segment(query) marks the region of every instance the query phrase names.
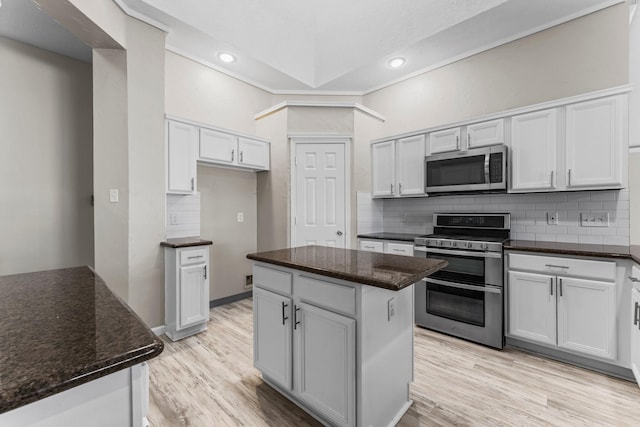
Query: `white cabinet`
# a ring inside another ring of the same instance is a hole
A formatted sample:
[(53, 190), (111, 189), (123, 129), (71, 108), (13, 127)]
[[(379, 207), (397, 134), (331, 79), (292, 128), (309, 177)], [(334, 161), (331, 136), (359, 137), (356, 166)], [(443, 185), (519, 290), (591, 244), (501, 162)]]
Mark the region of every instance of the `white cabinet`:
[(377, 143), (371, 145), (372, 166), (371, 170), (372, 176), (372, 197), (387, 197), (395, 195), (394, 189), (395, 185), (395, 141), (386, 141)]
[(295, 307), (294, 320), (294, 329), (296, 372), (299, 398), (308, 406), (335, 425), (355, 425), (355, 397), (356, 375), (355, 363), (356, 359), (355, 320), (309, 304), (298, 302)]
[(270, 144), (265, 141), (246, 137), (242, 137), (229, 133), (206, 128), (200, 128), (200, 141), (199, 156), (198, 160), (204, 164), (209, 164), (237, 168), (257, 170), (269, 170), (270, 164)]
[(197, 187), (196, 160), (197, 162), (198, 128), (194, 126), (180, 122), (168, 121), (167, 146), (167, 193), (182, 194), (190, 194), (195, 192)]
[(492, 145), (502, 144), (505, 142), (504, 133), (504, 119), (498, 119), (489, 121), (472, 124), (466, 126), (467, 140), (467, 148), (474, 148)]
[(511, 175), (510, 192), (553, 191), (569, 191), (593, 189), (615, 189), (625, 187), (627, 178), (626, 151), (627, 130), (624, 125), (627, 121), (627, 96), (614, 96), (511, 117)]
[(554, 276), (524, 272), (508, 271), (508, 310), (509, 314), (508, 335), (524, 338), (539, 342), (556, 345), (556, 298), (554, 292)]
[(372, 197), (396, 197), (424, 195), (425, 179), (424, 181), (425, 135), (417, 135), (393, 141), (386, 141), (372, 144)]
[[(640, 385), (640, 268), (634, 265), (632, 268), (632, 274), (629, 280), (632, 280), (631, 303), (631, 311), (632, 315), (630, 320), (631, 324), (630, 332), (630, 349), (631, 369), (638, 385)], [(633, 279), (637, 279), (634, 283)]]
[(435, 154), (445, 152), (460, 150), (461, 148), (461, 127), (456, 127), (458, 128), (447, 129), (435, 132), (429, 133), (429, 154)]
[(209, 319), (209, 248), (205, 246), (193, 246), (191, 247), (175, 248), (169, 247), (165, 248), (165, 313), (166, 335), (174, 341), (205, 330)]
[(287, 390), (292, 389), (292, 348), (291, 323), (289, 317), (292, 304), (291, 299), (257, 287), (253, 289), (254, 343), (254, 365), (281, 387)]
[(508, 337), (519, 338), (587, 356), (610, 360), (617, 360), (616, 305), (616, 262), (601, 261), (510, 253), (508, 257), (508, 299), (507, 314), (508, 324), (506, 329)]
[(381, 253), (385, 252), (384, 251), (384, 242), (381, 240), (367, 240), (359, 239), (359, 250)]
[(551, 109), (511, 117), (511, 170), (510, 191), (550, 191), (556, 188), (557, 180), (556, 171), (557, 165), (556, 156), (558, 144), (557, 133), (557, 109)]
[(359, 244), (358, 246), (359, 250), (381, 253), (394, 254), (404, 256), (413, 256), (413, 244), (396, 241), (359, 239)]
[(559, 276), (557, 297), (558, 347), (607, 359), (616, 359), (616, 338), (615, 283), (611, 283)]
[(619, 96), (594, 100), (566, 106), (566, 143), (567, 189), (597, 188), (602, 187), (611, 188), (623, 188), (623, 170), (622, 163), (626, 146), (623, 116), (626, 114), (623, 101), (627, 99)]

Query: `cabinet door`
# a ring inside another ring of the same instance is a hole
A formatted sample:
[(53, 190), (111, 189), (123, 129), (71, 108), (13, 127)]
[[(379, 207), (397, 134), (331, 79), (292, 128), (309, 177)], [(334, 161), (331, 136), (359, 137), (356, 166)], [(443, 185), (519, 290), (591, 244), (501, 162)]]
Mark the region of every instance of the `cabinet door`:
[(490, 121), (468, 125), (466, 128), (467, 132), (467, 147), (472, 148), (500, 144), (504, 144), (504, 119), (499, 119)]
[(180, 279), (178, 295), (178, 318), (176, 330), (179, 330), (200, 323), (209, 321), (209, 292), (208, 281), (206, 277), (206, 272), (205, 264), (199, 264), (185, 267), (180, 267)]
[(378, 197), (393, 196), (395, 193), (395, 141), (385, 141), (387, 142), (376, 143), (371, 145), (372, 165), (372, 197)]
[(167, 175), (168, 179), (167, 184), (167, 193), (187, 194), (195, 192), (196, 188), (196, 169), (198, 137), (198, 129), (194, 126), (178, 122), (168, 121), (168, 132)]
[(296, 371), (296, 386), (299, 397), (307, 405), (335, 425), (344, 426), (355, 426), (355, 388), (356, 384), (355, 353), (356, 344), (355, 337), (356, 326), (354, 320), (317, 307), (302, 303), (297, 303), (295, 308), (296, 330), (294, 330)]
[(558, 285), (558, 293), (557, 297), (558, 305), (558, 347), (567, 349), (607, 359), (615, 359), (617, 345), (616, 334), (615, 283), (611, 283), (563, 277), (557, 277)]
[(239, 165), (261, 170), (269, 170), (270, 160), (270, 144), (265, 142), (248, 138), (239, 137), (238, 142), (239, 155), (238, 160)]
[(460, 150), (461, 146), (461, 140), (460, 142), (461, 135), (460, 128), (453, 128), (440, 131), (434, 132), (429, 135), (429, 154), (434, 154), (444, 152)]
[(556, 158), (557, 148), (557, 138), (556, 109), (552, 109), (512, 117), (511, 126), (511, 191), (538, 191), (545, 190), (549, 191), (555, 189), (557, 184)]
[(397, 165), (397, 174), (398, 192), (399, 196), (422, 195), (425, 193), (425, 135), (419, 135), (411, 137), (399, 139), (397, 143), (398, 158)]
[(640, 291), (634, 288), (631, 294), (631, 310), (633, 321), (631, 327), (631, 335), (630, 339), (631, 353), (631, 368), (637, 383), (640, 385)]
[(383, 248), (384, 244), (383, 241), (379, 240), (374, 241), (372, 240), (359, 240), (359, 250), (368, 251), (372, 252), (383, 253)]
[(567, 106), (566, 127), (567, 188), (571, 189), (596, 188), (619, 188), (623, 186), (622, 177), (622, 161), (624, 145), (623, 138), (622, 110), (623, 106), (621, 97), (612, 97), (575, 104)]
[(413, 256), (413, 244), (406, 244), (390, 242), (385, 242), (385, 248), (384, 252), (390, 254), (405, 256)]
[(529, 273), (509, 271), (508, 276), (508, 335), (547, 344), (556, 345), (556, 310), (555, 277), (548, 275)]
[(200, 141), (199, 156), (202, 160), (225, 164), (233, 164), (237, 162), (237, 137), (233, 135), (209, 129), (201, 128), (200, 131)]
[(292, 354), (291, 331), (291, 299), (260, 288), (253, 288), (253, 304), (254, 366), (270, 379), (286, 390), (292, 390)]

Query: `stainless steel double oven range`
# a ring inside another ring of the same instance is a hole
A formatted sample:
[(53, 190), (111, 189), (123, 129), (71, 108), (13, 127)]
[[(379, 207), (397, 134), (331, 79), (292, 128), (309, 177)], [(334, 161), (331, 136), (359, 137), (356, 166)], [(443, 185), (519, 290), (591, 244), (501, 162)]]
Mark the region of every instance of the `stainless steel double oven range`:
[(463, 338), (497, 348), (503, 348), (503, 243), (509, 238), (510, 228), (510, 213), (456, 214), (436, 213), (433, 218), (434, 234), (416, 237), (414, 243), (414, 256), (445, 260), (449, 265), (415, 285), (415, 321), (417, 325)]

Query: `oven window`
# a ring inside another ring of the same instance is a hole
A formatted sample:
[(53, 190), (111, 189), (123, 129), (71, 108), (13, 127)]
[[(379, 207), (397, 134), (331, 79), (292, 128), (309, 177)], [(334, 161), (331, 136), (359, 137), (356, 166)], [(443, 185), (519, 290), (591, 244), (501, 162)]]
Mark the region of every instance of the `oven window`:
[(427, 313), (441, 317), (473, 325), (484, 327), (485, 323), (485, 309), (484, 292), (462, 289), (427, 283), (426, 302), (426, 309)]
[(427, 162), (427, 186), (432, 187), (456, 185), (481, 184), (485, 183), (485, 171), (484, 167), (485, 157), (483, 154), (478, 156), (473, 156)]
[(431, 253), (427, 252), (427, 258), (444, 260), (449, 263), (446, 267), (433, 274), (432, 277), (442, 280), (448, 281), (483, 286), (485, 283), (485, 259), (476, 257), (452, 255), (437, 253)]

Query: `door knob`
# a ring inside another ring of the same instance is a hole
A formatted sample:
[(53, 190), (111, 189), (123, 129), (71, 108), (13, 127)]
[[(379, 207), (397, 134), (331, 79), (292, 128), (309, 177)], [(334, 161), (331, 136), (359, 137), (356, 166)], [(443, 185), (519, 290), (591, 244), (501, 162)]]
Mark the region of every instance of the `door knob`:
[(342, 231), (337, 231), (337, 233), (335, 233), (339, 236), (342, 236), (343, 235)]

